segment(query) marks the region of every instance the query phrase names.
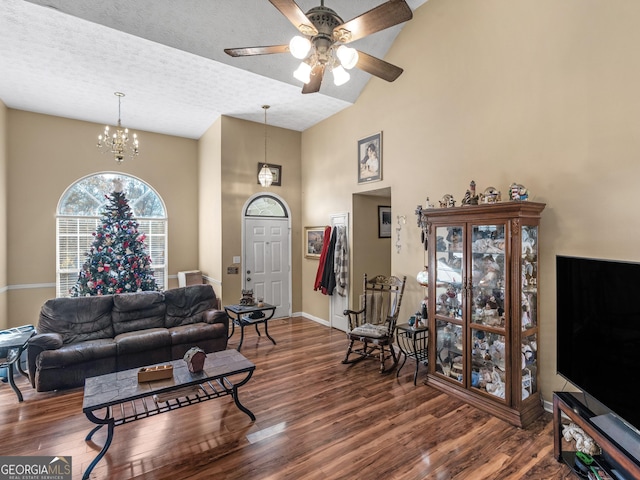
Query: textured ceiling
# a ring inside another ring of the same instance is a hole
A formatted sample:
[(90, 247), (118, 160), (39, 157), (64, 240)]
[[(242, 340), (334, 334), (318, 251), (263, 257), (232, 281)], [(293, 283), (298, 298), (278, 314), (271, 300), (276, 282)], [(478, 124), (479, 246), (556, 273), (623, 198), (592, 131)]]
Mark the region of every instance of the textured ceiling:
[[(266, 0), (1, 0), (0, 5), (0, 98), (8, 107), (92, 122), (115, 124), (118, 111), (116, 90), (127, 94), (122, 101), (122, 124), (131, 128), (198, 139), (221, 114), (258, 122), (264, 122), (263, 104), (271, 105), (267, 115), (269, 125), (303, 131), (354, 103), (371, 76), (357, 69), (351, 70), (351, 82), (336, 88), (327, 77), (319, 93), (302, 95), (300, 83), (291, 76), (298, 63), (290, 54), (265, 55), (246, 58), (233, 58), (223, 52), (224, 48), (286, 44), (298, 30)], [(398, 25), (354, 42), (351, 46), (383, 59), (403, 25)], [(384, 0), (326, 0), (325, 4), (347, 21), (381, 4)], [(320, 0), (296, 0), (304, 12), (319, 4)], [(427, 0), (407, 0), (413, 11)]]

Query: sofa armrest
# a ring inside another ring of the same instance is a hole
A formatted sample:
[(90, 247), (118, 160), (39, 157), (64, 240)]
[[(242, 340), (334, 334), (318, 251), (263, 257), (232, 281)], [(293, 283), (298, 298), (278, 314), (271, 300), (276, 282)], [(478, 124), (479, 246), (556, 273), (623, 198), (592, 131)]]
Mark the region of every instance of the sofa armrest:
[(27, 349), (27, 363), (29, 378), (33, 387), (35, 387), (36, 359), (40, 353), (46, 350), (55, 350), (63, 346), (63, 342), (62, 335), (58, 333), (44, 333), (40, 334), (36, 334), (29, 339)]
[(203, 321), (208, 324), (223, 323), (227, 325), (227, 329), (229, 324), (229, 317), (227, 313), (223, 310), (210, 309), (203, 313)]
[(32, 345), (40, 347), (43, 350), (54, 350), (63, 347), (63, 340), (62, 335), (58, 333), (53, 332), (51, 333), (45, 333), (37, 334), (30, 338), (28, 342), (30, 347)]

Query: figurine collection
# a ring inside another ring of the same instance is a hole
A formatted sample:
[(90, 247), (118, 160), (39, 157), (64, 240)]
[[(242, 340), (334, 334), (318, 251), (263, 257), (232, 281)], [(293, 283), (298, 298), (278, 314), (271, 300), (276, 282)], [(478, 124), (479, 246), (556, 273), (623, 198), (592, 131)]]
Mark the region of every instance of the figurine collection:
[[(488, 204), (495, 204), (503, 201), (501, 192), (492, 186), (487, 187), (482, 193), (476, 193), (476, 183), (472, 180), (469, 186), (460, 202), (460, 206)], [(528, 190), (524, 185), (513, 182), (508, 189), (508, 201), (528, 201), (530, 194)], [(438, 202), (440, 208), (450, 208), (456, 206), (456, 200), (452, 194), (444, 194)], [(428, 196), (424, 207), (418, 205), (418, 209), (429, 208), (434, 208), (435, 205), (430, 203)]]

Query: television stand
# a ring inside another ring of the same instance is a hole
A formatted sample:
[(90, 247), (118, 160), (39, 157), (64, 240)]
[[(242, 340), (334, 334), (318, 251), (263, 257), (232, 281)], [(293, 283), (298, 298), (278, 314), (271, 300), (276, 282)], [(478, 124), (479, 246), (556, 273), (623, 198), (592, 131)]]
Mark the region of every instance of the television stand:
[(640, 478), (640, 461), (637, 454), (640, 443), (640, 439), (632, 437), (637, 433), (609, 414), (598, 415), (588, 408), (582, 401), (585, 397), (583, 393), (577, 392), (555, 392), (553, 396), (554, 452), (555, 460), (564, 461), (574, 472), (575, 458), (576, 451), (563, 451), (562, 447), (564, 440), (562, 432), (563, 422), (563, 415), (579, 427), (600, 446), (602, 453), (596, 460), (614, 479), (621, 478)]

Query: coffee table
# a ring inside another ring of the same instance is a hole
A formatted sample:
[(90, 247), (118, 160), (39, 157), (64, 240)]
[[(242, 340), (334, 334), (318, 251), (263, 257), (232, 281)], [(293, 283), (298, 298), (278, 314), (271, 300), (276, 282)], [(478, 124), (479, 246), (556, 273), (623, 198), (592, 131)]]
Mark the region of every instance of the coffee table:
[(22, 326), (0, 331), (0, 368), (7, 368), (7, 380), (17, 396), (20, 403), (24, 400), (21, 392), (15, 383), (14, 376), (14, 364), (23, 376), (29, 377), (22, 367), (20, 358), (27, 346), (29, 338), (37, 333), (33, 325)]
[[(244, 328), (249, 325), (255, 325), (256, 332), (260, 337), (261, 335), (258, 329), (258, 324), (263, 323), (266, 335), (275, 346), (276, 342), (268, 333), (268, 322), (273, 316), (277, 307), (276, 306), (265, 303), (259, 306), (255, 305), (250, 306), (246, 305), (230, 305), (223, 307), (232, 321), (232, 331), (228, 338), (234, 335), (236, 325), (240, 327), (241, 331), (241, 338), (237, 350), (239, 351), (242, 345), (244, 338)], [(259, 318), (251, 318), (255, 312), (262, 312), (263, 316)]]
[(84, 389), (83, 411), (89, 420), (98, 425), (90, 431), (85, 440), (90, 441), (94, 433), (104, 426), (107, 425), (107, 437), (103, 447), (84, 473), (82, 479), (88, 479), (92, 470), (107, 451), (113, 439), (114, 428), (120, 425), (228, 395), (232, 396), (237, 407), (255, 421), (255, 415), (239, 402), (238, 388), (247, 383), (252, 376), (256, 366), (236, 350), (231, 349), (207, 354), (203, 371), (191, 374), (185, 360), (177, 360), (160, 364), (173, 366), (173, 377), (168, 379), (139, 383), (138, 376), (139, 368), (87, 378)]

